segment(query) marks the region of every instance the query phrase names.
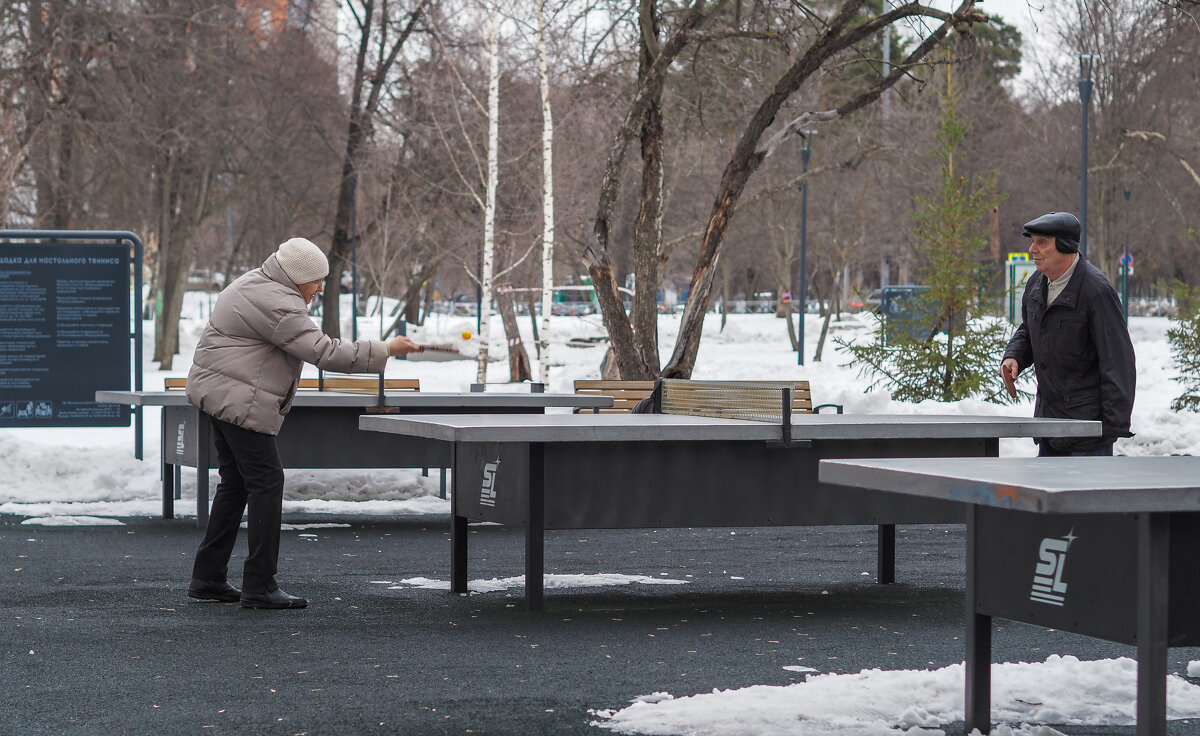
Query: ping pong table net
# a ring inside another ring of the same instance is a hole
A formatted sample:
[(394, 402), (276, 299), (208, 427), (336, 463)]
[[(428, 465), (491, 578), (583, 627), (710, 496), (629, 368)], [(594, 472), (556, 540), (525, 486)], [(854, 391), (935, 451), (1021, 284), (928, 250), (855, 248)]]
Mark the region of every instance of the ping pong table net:
[(662, 379), (661, 410), (662, 414), (669, 414), (756, 421), (790, 426), (793, 407), (794, 384), (786, 382), (756, 381), (704, 381), (677, 379)]

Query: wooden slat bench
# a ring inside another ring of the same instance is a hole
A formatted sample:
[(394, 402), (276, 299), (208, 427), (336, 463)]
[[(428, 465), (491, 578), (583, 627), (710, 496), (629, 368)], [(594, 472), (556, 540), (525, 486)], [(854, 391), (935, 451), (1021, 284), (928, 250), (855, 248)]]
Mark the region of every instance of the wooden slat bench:
[[(362, 394), (378, 394), (381, 380), (376, 376), (356, 376), (336, 375), (317, 378), (303, 378), (299, 380), (298, 390), (306, 392), (313, 391), (323, 391)], [(391, 378), (383, 380), (383, 391), (420, 391), (419, 379), (407, 379)], [(187, 378), (169, 377), (164, 379), (164, 390), (186, 390)], [(441, 468), (441, 479), (440, 497), (445, 499), (447, 490), (446, 469)], [(180, 466), (176, 465), (174, 469), (174, 489), (181, 489), (180, 474)], [(429, 468), (423, 466), (421, 475), (428, 476)]]
[[(319, 390), (349, 393), (362, 393), (373, 394), (378, 392), (380, 383), (378, 377), (350, 376), (327, 376), (322, 379), (316, 378), (300, 378), (299, 390)], [(385, 391), (420, 391), (419, 379), (384, 378), (383, 386)], [(182, 390), (186, 388), (186, 378), (164, 378), (164, 389), (169, 390)]]
[(593, 410), (599, 413), (629, 413), (638, 402), (651, 394), (656, 381), (648, 380), (596, 380), (578, 379), (573, 382), (575, 394), (596, 395), (609, 395), (613, 397), (614, 403), (612, 407)]
[[(611, 395), (614, 400), (613, 407), (594, 410), (599, 413), (630, 413), (634, 406), (653, 392), (656, 382), (651, 380), (605, 380), (579, 379), (574, 381), (574, 390), (576, 394), (594, 395)], [(718, 383), (734, 385), (746, 383), (784, 387), (789, 386), (793, 388), (793, 413), (818, 413), (823, 409), (833, 409), (839, 414), (843, 413), (843, 405), (829, 404), (813, 405), (809, 381), (722, 381)]]

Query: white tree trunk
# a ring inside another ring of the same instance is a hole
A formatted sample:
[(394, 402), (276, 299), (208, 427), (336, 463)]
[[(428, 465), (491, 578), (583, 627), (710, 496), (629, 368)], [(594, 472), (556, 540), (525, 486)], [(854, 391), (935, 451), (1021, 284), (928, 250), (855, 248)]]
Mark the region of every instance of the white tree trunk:
[(489, 30), (489, 63), (487, 181), (485, 212), (483, 257), (481, 280), (482, 293), (479, 318), (479, 344), (477, 376), (477, 383), (485, 384), (487, 380), (487, 370), (492, 296), (495, 237), (495, 221), (498, 166), (499, 73), (498, 55), (500, 16), (498, 3), (493, 2), (491, 9), (491, 22)]
[(549, 387), (550, 373), (549, 341), (553, 291), (554, 215), (553, 184), (553, 126), (548, 75), (548, 64), (545, 31), (545, 0), (538, 0), (538, 68), (543, 121), (542, 139), (543, 159), (543, 239), (542, 262), (542, 316), (538, 347), (539, 361), (539, 381)]

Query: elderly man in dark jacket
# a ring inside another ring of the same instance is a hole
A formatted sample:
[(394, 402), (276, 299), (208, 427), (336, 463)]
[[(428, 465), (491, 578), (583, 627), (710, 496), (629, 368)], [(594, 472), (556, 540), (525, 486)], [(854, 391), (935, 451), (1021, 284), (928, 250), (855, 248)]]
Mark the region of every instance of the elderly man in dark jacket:
[(1007, 346), (1001, 365), (1001, 373), (1010, 394), (1016, 396), (1015, 379), (1026, 367), (1035, 366), (1037, 383), (1036, 416), (1101, 421), (1104, 435), (1093, 438), (1039, 438), (1040, 456), (1083, 455), (1111, 455), (1114, 441), (1121, 437), (1131, 437), (1130, 422), (1135, 390), (1136, 374), (1134, 353), (1117, 294), (1103, 273), (1079, 255), (1080, 222), (1070, 213), (1053, 212), (1024, 224), (1024, 235), (1032, 239), (1029, 250), (1038, 272), (1029, 277), (1022, 300), (1022, 322)]

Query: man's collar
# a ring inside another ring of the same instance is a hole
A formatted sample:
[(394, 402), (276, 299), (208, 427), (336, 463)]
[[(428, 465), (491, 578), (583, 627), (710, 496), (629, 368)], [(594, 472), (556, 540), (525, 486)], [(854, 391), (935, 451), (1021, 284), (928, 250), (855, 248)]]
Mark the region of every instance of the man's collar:
[(1058, 283), (1068, 281), (1073, 273), (1081, 258), (1079, 254), (1075, 253), (1070, 264), (1063, 273), (1056, 278), (1052, 278), (1047, 275), (1047, 280), (1052, 283)]

